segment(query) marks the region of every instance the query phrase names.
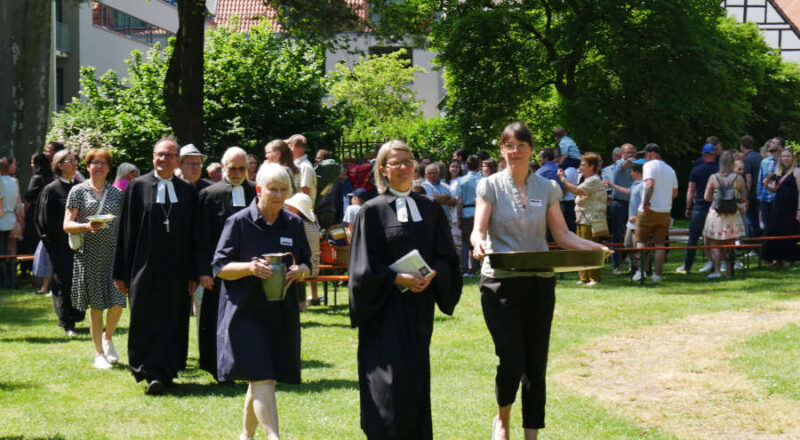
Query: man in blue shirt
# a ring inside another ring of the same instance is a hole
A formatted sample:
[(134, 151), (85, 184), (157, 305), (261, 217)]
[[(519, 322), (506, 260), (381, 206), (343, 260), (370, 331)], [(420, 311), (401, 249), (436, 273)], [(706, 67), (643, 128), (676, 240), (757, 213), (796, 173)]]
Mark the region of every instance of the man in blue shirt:
[(461, 209), (460, 222), (459, 226), (462, 234), (461, 263), (464, 274), (471, 275), (475, 274), (479, 265), (478, 261), (472, 258), (472, 246), (469, 238), (473, 230), (474, 224), (476, 189), (478, 183), (482, 177), (478, 171), (479, 165), (479, 158), (474, 155), (470, 155), (466, 160), (467, 174), (460, 178), (456, 196), (462, 202)]
[[(612, 189), (612, 200), (609, 211), (609, 226), (613, 243), (621, 243), (625, 237), (630, 195), (628, 191), (634, 181), (631, 172), (631, 165), (636, 158), (637, 152), (636, 148), (630, 143), (625, 143), (620, 148), (620, 157), (615, 162), (612, 174), (605, 183)], [(611, 257), (614, 274), (620, 274), (620, 262), (621, 256), (615, 252)]]
[(541, 165), (536, 174), (542, 177), (555, 181), (560, 184), (557, 174), (558, 167), (554, 161), (555, 154), (552, 148), (545, 148), (540, 151), (538, 158)]
[(553, 130), (553, 134), (559, 146), (559, 153), (557, 160), (561, 168), (573, 167), (577, 169), (580, 165), (580, 152), (577, 145), (567, 134), (564, 128), (557, 128)]
[[(704, 198), (707, 183), (711, 175), (715, 174), (719, 169), (716, 159), (716, 151), (714, 145), (709, 143), (703, 146), (702, 153), (703, 162), (693, 168), (690, 174), (686, 200), (686, 207), (685, 216), (690, 220), (688, 241), (687, 246), (696, 246), (703, 230), (710, 205)], [(691, 270), (695, 255), (695, 249), (687, 249), (685, 255), (684, 264), (676, 270), (677, 273), (688, 274)], [(699, 272), (705, 272), (711, 270), (711, 258), (707, 264)]]
[(759, 201), (760, 223), (761, 229), (765, 231), (763, 235), (769, 235), (765, 229), (771, 212), (775, 194), (767, 190), (762, 182), (769, 177), (774, 177), (781, 152), (785, 146), (785, 141), (779, 137), (775, 137), (770, 140), (768, 144), (768, 151), (770, 155), (761, 161), (757, 185), (757, 197)]
[(758, 179), (762, 157), (758, 152), (754, 151), (754, 140), (752, 136), (746, 135), (740, 139), (740, 149), (744, 156), (743, 160), (745, 168), (745, 176), (748, 193), (748, 210), (746, 214), (748, 220), (748, 237), (756, 237), (761, 236), (761, 232), (758, 221), (759, 205), (757, 197), (757, 184), (756, 180)]

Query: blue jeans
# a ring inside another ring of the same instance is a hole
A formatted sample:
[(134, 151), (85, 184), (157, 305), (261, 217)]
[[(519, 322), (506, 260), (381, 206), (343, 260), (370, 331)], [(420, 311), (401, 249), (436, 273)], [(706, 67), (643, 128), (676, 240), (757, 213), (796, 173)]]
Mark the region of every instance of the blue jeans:
[[(710, 206), (711, 205), (699, 206), (695, 204), (692, 209), (690, 219), (689, 234), (687, 246), (696, 246), (702, 234), (705, 222)], [(684, 269), (688, 272), (692, 267), (696, 251), (693, 249), (687, 249), (684, 262)]]
[(759, 206), (760, 204), (758, 200), (754, 200), (749, 203), (747, 214), (746, 212), (745, 216), (748, 220), (747, 225), (747, 229), (748, 237), (758, 237), (762, 235), (762, 231), (759, 224)]

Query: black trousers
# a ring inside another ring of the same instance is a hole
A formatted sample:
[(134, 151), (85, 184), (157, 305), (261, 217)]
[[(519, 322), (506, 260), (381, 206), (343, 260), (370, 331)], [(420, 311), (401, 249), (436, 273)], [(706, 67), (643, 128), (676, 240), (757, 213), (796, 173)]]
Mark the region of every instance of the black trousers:
[(58, 325), (66, 330), (74, 330), (76, 322), (84, 321), (85, 316), (85, 312), (75, 309), (72, 304), (71, 294), (73, 267), (73, 252), (66, 243), (60, 244), (46, 244), (45, 248), (50, 258), (52, 266), (52, 279), (51, 283), (52, 297), (55, 310), (59, 320)]
[(560, 203), (561, 208), (568, 230), (574, 233), (576, 232), (576, 222), (575, 207), (575, 203), (574, 199), (572, 200), (562, 200)]
[(555, 302), (555, 278), (527, 277), (498, 279), (482, 276), (480, 284), (482, 308), (486, 324), (492, 337), (499, 360), (496, 376), (495, 392), (498, 406), (506, 406), (514, 403), (519, 384), (522, 383), (522, 406), (523, 428), (528, 429), (540, 429), (544, 427), (546, 392), (546, 383), (545, 378), (551, 328)]
[[(614, 199), (611, 204), (609, 225), (613, 243), (622, 243), (625, 236), (629, 210), (629, 202), (624, 200)], [(615, 268), (619, 268), (622, 257), (618, 252), (611, 255), (612, 265)]]
[[(0, 288), (9, 289), (17, 289), (17, 274), (16, 270), (17, 260), (15, 259), (8, 258), (0, 260)], [(6, 231), (0, 231), (0, 255), (8, 255), (11, 230)]]

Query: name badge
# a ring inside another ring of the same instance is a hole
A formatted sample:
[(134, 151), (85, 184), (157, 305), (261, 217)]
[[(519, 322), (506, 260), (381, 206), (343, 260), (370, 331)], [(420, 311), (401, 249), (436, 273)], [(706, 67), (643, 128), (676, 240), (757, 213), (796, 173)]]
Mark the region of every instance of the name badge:
[(530, 199), (529, 201), (529, 205), (532, 207), (542, 207), (543, 205), (542, 200), (534, 199)]
[(280, 240), (280, 244), (283, 246), (291, 246), (293, 245), (293, 241), (292, 238), (286, 237), (281, 237)]

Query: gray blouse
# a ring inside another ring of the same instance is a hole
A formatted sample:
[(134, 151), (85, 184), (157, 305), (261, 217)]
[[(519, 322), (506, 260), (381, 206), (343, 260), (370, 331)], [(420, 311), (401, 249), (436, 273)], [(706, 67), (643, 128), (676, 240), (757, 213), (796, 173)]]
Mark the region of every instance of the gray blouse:
[[(519, 193), (511, 177), (505, 170), (480, 180), (476, 190), (477, 197), (491, 205), (492, 210), (487, 233), (487, 252), (534, 251), (547, 251), (546, 230), (546, 212), (551, 205), (559, 203), (562, 196), (562, 191), (556, 182), (531, 173), (527, 179), (527, 204), (523, 207)], [(489, 263), (489, 258), (484, 258), (481, 271), (482, 275), (495, 278), (506, 278), (528, 276), (532, 274), (497, 269), (493, 269)], [(552, 276), (552, 272), (536, 273), (537, 276)]]

